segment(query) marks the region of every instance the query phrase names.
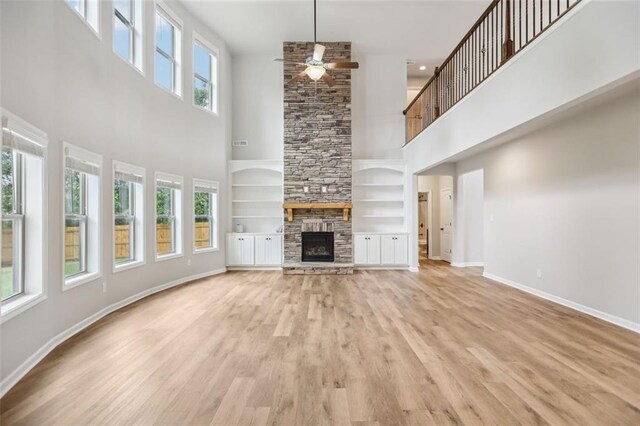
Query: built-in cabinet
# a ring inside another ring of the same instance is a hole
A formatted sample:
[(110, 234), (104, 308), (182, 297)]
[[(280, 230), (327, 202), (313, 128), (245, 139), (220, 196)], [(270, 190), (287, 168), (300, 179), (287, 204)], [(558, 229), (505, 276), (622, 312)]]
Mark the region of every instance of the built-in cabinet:
[(353, 241), (354, 253), (354, 264), (362, 266), (408, 266), (408, 234), (400, 233), (395, 234), (375, 233), (355, 233)]
[(230, 266), (241, 266), (245, 267), (256, 266), (281, 266), (282, 260), (282, 234), (259, 234), (237, 233), (227, 235), (227, 264)]
[(282, 262), (282, 239), (280, 235), (260, 235), (255, 237), (255, 266), (269, 266), (280, 265)]

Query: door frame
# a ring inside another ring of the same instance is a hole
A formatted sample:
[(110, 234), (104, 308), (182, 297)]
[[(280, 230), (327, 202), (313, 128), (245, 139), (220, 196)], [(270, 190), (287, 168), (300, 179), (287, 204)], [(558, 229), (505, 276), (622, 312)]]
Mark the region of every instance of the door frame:
[[(433, 247), (432, 243), (433, 233), (432, 226), (433, 210), (432, 193), (431, 189), (424, 191), (418, 191), (418, 208), (419, 210), (420, 206), (419, 194), (427, 194), (427, 211), (428, 217), (427, 224), (429, 232), (427, 238), (427, 258), (430, 259), (432, 258), (431, 253)], [(419, 249), (420, 241), (418, 237), (417, 249), (418, 251), (418, 262), (419, 260)], [(419, 212), (417, 217), (418, 221), (420, 217)], [(419, 224), (418, 222), (418, 228)]]

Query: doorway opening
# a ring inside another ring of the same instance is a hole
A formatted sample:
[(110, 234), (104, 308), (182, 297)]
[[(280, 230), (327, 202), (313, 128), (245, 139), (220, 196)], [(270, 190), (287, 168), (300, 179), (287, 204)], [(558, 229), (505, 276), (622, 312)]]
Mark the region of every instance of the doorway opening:
[(452, 247), (453, 207), (453, 177), (442, 175), (418, 175), (418, 255), (419, 262), (423, 267), (429, 261), (442, 261), (451, 262)]

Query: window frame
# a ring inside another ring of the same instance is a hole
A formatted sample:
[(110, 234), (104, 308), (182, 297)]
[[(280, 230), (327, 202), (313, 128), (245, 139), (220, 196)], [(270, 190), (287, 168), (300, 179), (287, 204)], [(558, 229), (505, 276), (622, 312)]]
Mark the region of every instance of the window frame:
[[(8, 298), (0, 304), (0, 324), (6, 322), (47, 299), (48, 285), (48, 248), (46, 242), (48, 231), (48, 149), (48, 135), (44, 132), (17, 116), (2, 108), (1, 143), (2, 147), (8, 147), (22, 154), (23, 203), (21, 207), (24, 219), (22, 247), (23, 251), (23, 261), (25, 265), (24, 276), (24, 291), (18, 296)], [(29, 271), (25, 269), (29, 261)], [(28, 225), (33, 221), (35, 227)]]
[[(146, 169), (116, 160), (113, 160), (112, 191), (111, 189), (112, 218), (111, 225), (113, 230), (112, 253), (112, 260), (113, 273), (115, 273), (142, 266), (146, 264), (145, 213), (146, 175)], [(116, 220), (120, 217), (125, 217), (131, 220), (130, 243), (132, 257), (127, 261), (118, 263), (116, 260)], [(131, 208), (130, 215), (120, 215), (116, 214), (115, 194), (116, 182), (118, 180), (128, 182), (131, 186), (129, 195)], [(131, 180), (116, 178), (117, 173), (122, 173), (126, 175), (133, 175)], [(140, 182), (134, 182), (137, 178)]]
[[(155, 1), (154, 26), (153, 32), (154, 36), (154, 81), (157, 87), (182, 99), (182, 39), (183, 23), (163, 2)], [(159, 15), (173, 27), (172, 55), (160, 48), (157, 41), (157, 28)], [(165, 87), (158, 82), (156, 74), (158, 66), (156, 54), (159, 54), (171, 62), (172, 77), (171, 82), (171, 89)]]
[(100, 21), (101, 17), (100, 12), (101, 5), (99, 0), (78, 0), (79, 4), (79, 10), (72, 6), (68, 0), (63, 0), (63, 1), (75, 15), (83, 21), (91, 30), (96, 37), (101, 40), (100, 27)]
[[(192, 83), (192, 105), (197, 108), (211, 113), (218, 116), (219, 82), (219, 49), (208, 41), (197, 32), (193, 30), (192, 45), (192, 72), (193, 76)], [(196, 59), (195, 50), (196, 44), (208, 53), (210, 58), (210, 69), (211, 75), (209, 79), (197, 73), (195, 63)], [(209, 98), (210, 108), (195, 104), (195, 89), (194, 78), (209, 84)]]
[[(198, 254), (219, 251), (219, 183), (215, 181), (211, 181), (202, 179), (193, 179), (193, 221), (192, 225), (193, 239), (193, 254)], [(196, 246), (196, 220), (199, 218), (208, 218), (210, 222), (210, 246), (198, 248)], [(209, 215), (196, 215), (196, 193), (207, 193), (209, 197)], [(212, 191), (197, 191), (198, 187), (208, 187), (212, 189)]]
[[(73, 220), (80, 222), (79, 230), (80, 236), (80, 240), (79, 263), (80, 261), (79, 271), (73, 274), (67, 276), (65, 271), (64, 276), (66, 280), (70, 279), (72, 280), (77, 277), (87, 273), (87, 247), (88, 239), (87, 224), (88, 220), (87, 209), (87, 174), (76, 170), (68, 169), (79, 174), (79, 195), (80, 199), (79, 208), (79, 213), (67, 213), (65, 204), (65, 224), (64, 231), (66, 236), (66, 221)], [(65, 193), (65, 202), (67, 197), (66, 188), (66, 175), (67, 169), (65, 166), (65, 185), (64, 189)], [(65, 267), (66, 265), (66, 258), (65, 260)]]
[(12, 222), (12, 235), (13, 239), (12, 250), (13, 262), (12, 266), (14, 270), (12, 284), (13, 289), (19, 290), (6, 298), (0, 297), (0, 303), (6, 303), (25, 294), (25, 216), (23, 208), (24, 204), (24, 178), (25, 168), (23, 154), (15, 150), (8, 147), (2, 147), (2, 151), (7, 150), (11, 153), (12, 160), (13, 182), (13, 208), (11, 213), (2, 213), (2, 222), (8, 221)]
[[(184, 190), (184, 181), (182, 177), (161, 172), (156, 172), (154, 182), (155, 182), (154, 199), (154, 250), (156, 262), (178, 258), (184, 256), (183, 208)], [(159, 254), (158, 251), (157, 230), (158, 218), (166, 218), (171, 225), (172, 243), (172, 251), (167, 253)], [(171, 194), (171, 206), (169, 215), (157, 215), (158, 203), (158, 190), (162, 188), (169, 189)], [(171, 182), (177, 186), (180, 188), (171, 188), (158, 183), (162, 181), (166, 181)]]
[(65, 251), (66, 237), (66, 226), (67, 214), (65, 201), (62, 207), (62, 230), (63, 234), (62, 243), (62, 292), (67, 291), (82, 285), (94, 282), (103, 277), (103, 270), (102, 247), (103, 243), (102, 218), (102, 186), (103, 164), (101, 155), (72, 144), (63, 141), (62, 186), (63, 200), (66, 200), (66, 169), (76, 170), (67, 166), (67, 157), (75, 161), (88, 164), (95, 169), (96, 173), (90, 173), (81, 170), (77, 170), (87, 177), (81, 192), (83, 196), (82, 205), (86, 208), (85, 215), (69, 215), (70, 218), (86, 216), (82, 239), (85, 243), (85, 247), (80, 251), (85, 263), (80, 267), (86, 271), (68, 276), (65, 273), (66, 261)]
[[(142, 75), (144, 76), (144, 47), (143, 36), (144, 32), (143, 28), (144, 16), (144, 1), (140, 0), (130, 0), (131, 11), (130, 12), (132, 18), (130, 22), (124, 17), (116, 7), (115, 2), (111, 2), (112, 16), (112, 49), (114, 54), (132, 67)], [(129, 44), (130, 54), (130, 58), (124, 58), (116, 51), (115, 44), (116, 20), (118, 20), (129, 30), (130, 38)]]

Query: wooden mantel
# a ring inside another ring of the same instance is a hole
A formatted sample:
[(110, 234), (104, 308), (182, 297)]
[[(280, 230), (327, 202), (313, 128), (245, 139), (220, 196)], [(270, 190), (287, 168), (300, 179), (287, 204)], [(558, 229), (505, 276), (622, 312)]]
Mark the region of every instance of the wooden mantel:
[(353, 207), (353, 203), (284, 203), (283, 208), (287, 210), (288, 216), (288, 221), (290, 222), (294, 220), (294, 210), (299, 209), (343, 209), (343, 220), (348, 222), (349, 218), (349, 212)]

